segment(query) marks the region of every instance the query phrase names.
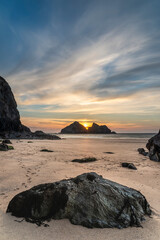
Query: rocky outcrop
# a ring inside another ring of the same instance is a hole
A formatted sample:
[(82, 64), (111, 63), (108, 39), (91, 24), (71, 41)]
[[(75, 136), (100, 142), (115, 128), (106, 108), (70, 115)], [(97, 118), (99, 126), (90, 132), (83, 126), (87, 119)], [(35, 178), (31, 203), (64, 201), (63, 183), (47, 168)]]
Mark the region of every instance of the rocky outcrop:
[(57, 140), (61, 139), (61, 138), (55, 135), (48, 134), (43, 132), (44, 131), (34, 131), (36, 132), (32, 133), (31, 138), (34, 139), (44, 139), (53, 140)]
[(150, 159), (151, 160), (159, 162), (160, 160), (160, 131), (159, 129), (159, 133), (154, 136), (148, 140), (148, 144), (147, 142), (146, 147), (149, 151), (148, 155)]
[(111, 130), (105, 125), (99, 125), (95, 123), (93, 123), (91, 127), (88, 128), (88, 133), (95, 134), (110, 134), (111, 132)]
[(4, 138), (4, 139), (8, 138), (13, 139), (17, 138), (36, 139), (52, 139), (50, 140), (57, 139), (61, 139), (57, 136), (47, 134), (41, 131), (37, 131), (33, 134), (30, 129), (22, 124), (20, 120), (20, 116), (14, 96), (11, 89), (9, 85), (4, 78), (0, 77), (0, 138)]
[(81, 124), (79, 122), (75, 121), (75, 122), (66, 127), (61, 130), (61, 133), (64, 134), (80, 134), (87, 133), (87, 129)]
[(96, 227), (101, 228), (110, 227), (125, 228), (131, 226), (141, 226), (141, 221), (144, 220), (144, 215), (151, 215), (150, 207), (145, 197), (140, 192), (135, 190), (103, 178), (103, 177), (92, 172), (90, 173), (86, 173), (70, 179), (52, 183), (38, 185), (24, 192), (20, 193), (13, 198), (8, 205), (7, 212), (11, 212), (13, 216), (23, 217), (28, 221), (36, 223), (48, 219), (57, 219), (68, 218), (72, 224), (81, 225), (90, 228)]
[(48, 134), (43, 132), (44, 131), (28, 132), (25, 131), (21, 132), (12, 131), (10, 132), (0, 133), (0, 137), (3, 138), (18, 139), (39, 139), (43, 140), (41, 139), (52, 140), (57, 140), (61, 139), (61, 138), (55, 135)]
[(12, 131), (21, 132), (25, 131), (26, 132), (30, 132), (30, 129), (25, 126), (21, 124), (20, 117), (19, 113), (17, 109), (17, 105), (13, 94), (10, 87), (4, 78), (0, 77), (0, 133), (10, 132)]
[(88, 128), (88, 129), (83, 126), (83, 125), (76, 121), (77, 122), (75, 122), (70, 125), (66, 127), (61, 130), (61, 133), (66, 134), (81, 134), (79, 133), (84, 134), (86, 133), (91, 134), (115, 134), (115, 132), (113, 132), (105, 125), (99, 125), (95, 123), (93, 123), (91, 127)]

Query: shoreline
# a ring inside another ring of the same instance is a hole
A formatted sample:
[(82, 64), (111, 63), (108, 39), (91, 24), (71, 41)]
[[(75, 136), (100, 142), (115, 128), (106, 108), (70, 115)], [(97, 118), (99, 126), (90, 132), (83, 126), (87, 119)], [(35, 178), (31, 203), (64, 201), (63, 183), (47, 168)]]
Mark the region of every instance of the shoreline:
[[(15, 150), (6, 152), (1, 152), (0, 187), (0, 210), (1, 214), (0, 221), (0, 232), (2, 240), (7, 240), (11, 238), (15, 240), (28, 239), (41, 240), (50, 240), (54, 237), (58, 240), (68, 239), (72, 240), (79, 239), (86, 239), (90, 240), (97, 239), (105, 240), (107, 235), (107, 239), (115, 240), (119, 239), (127, 240), (129, 235), (131, 240), (139, 239), (144, 240), (160, 240), (160, 188), (159, 184), (160, 174), (160, 164), (152, 161), (137, 152), (137, 148), (146, 146), (146, 139), (119, 139), (67, 138), (60, 141), (46, 140), (32, 140), (32, 143), (28, 143), (27, 140), (12, 140)], [(146, 218), (146, 221), (142, 223), (143, 229), (134, 227), (120, 230), (118, 229), (88, 229), (81, 226), (72, 225), (68, 220), (52, 220), (49, 222), (50, 228), (38, 227), (33, 224), (25, 222), (19, 223), (14, 221), (16, 218), (5, 213), (8, 204), (12, 197), (18, 193), (26, 190), (36, 185), (43, 183), (53, 182), (68, 178), (73, 177), (86, 172), (96, 172), (105, 178), (135, 189), (142, 192), (156, 214), (153, 214), (152, 218)], [(75, 158), (89, 157), (87, 156), (95, 157), (99, 160), (95, 162), (81, 164), (70, 162)], [(131, 162), (136, 165), (137, 171), (126, 169), (121, 167), (121, 162)], [(55, 151), (52, 153), (39, 152), (43, 147)], [(105, 154), (110, 151), (115, 154)]]

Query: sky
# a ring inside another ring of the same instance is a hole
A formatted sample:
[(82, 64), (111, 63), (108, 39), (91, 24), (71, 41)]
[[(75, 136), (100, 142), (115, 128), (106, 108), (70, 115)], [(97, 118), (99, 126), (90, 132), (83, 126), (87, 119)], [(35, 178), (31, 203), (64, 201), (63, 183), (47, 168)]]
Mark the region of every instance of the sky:
[(159, 12), (160, 6), (160, 0), (0, 0), (0, 75), (5, 78), (10, 85), (15, 96), (23, 123), (33, 129), (44, 129), (51, 132), (56, 132), (75, 120), (89, 125), (93, 122), (100, 124), (105, 124), (114, 131), (121, 132), (157, 132), (160, 127), (160, 16)]

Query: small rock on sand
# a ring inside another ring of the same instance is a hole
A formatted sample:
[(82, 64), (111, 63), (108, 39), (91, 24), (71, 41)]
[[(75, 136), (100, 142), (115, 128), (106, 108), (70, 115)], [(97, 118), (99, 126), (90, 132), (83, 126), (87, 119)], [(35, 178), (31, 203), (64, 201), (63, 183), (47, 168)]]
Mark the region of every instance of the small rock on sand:
[(71, 161), (73, 162), (84, 163), (97, 161), (98, 160), (94, 157), (87, 157), (89, 158), (75, 159)]
[(129, 168), (130, 169), (137, 170), (137, 169), (133, 163), (122, 163), (122, 167)]

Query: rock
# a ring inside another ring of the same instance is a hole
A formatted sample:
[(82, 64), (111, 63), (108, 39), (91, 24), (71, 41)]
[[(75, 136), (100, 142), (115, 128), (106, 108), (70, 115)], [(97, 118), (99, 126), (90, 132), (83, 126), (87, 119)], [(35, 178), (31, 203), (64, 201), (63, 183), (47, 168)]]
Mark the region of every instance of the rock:
[(97, 159), (93, 157), (87, 157), (89, 158), (76, 159), (72, 160), (72, 162), (85, 163), (90, 162), (97, 161)]
[(41, 152), (54, 152), (54, 151), (46, 149), (42, 149)]
[(147, 156), (148, 154), (149, 153), (145, 151), (144, 148), (139, 148), (136, 150), (140, 153), (138, 154), (142, 154), (143, 156)]
[(148, 140), (148, 144), (147, 142), (146, 147), (149, 151), (149, 155), (148, 153), (150, 160), (151, 160), (159, 162), (160, 160), (160, 131), (159, 129), (159, 133), (154, 136)]
[(110, 154), (114, 154), (114, 152), (105, 152), (103, 153)]
[(8, 139), (6, 139), (1, 142), (4, 144), (12, 144), (12, 142)]
[(61, 139), (61, 138), (55, 135), (48, 134), (43, 132), (44, 131), (28, 132), (19, 132), (11, 131), (13, 132), (5, 133), (5, 136), (2, 137), (7, 138), (5, 137), (9, 138), (8, 137), (11, 139), (42, 139), (53, 140), (57, 140)]
[(20, 117), (19, 113), (17, 109), (17, 105), (13, 94), (10, 87), (4, 78), (0, 77), (0, 132), (2, 133), (14, 131), (19, 132), (24, 132), (22, 131), (30, 132), (30, 129), (21, 124)]
[(75, 122), (66, 127), (61, 130), (61, 133), (64, 134), (80, 134), (87, 133), (87, 129), (81, 124), (79, 122), (75, 121)]
[(8, 146), (8, 150), (14, 150), (14, 147), (9, 145)]
[(114, 131), (110, 132), (113, 134), (118, 134)]
[(64, 134), (87, 134), (85, 133), (92, 134), (113, 134), (111, 133), (115, 134), (115, 132), (112, 132), (108, 127), (104, 125), (99, 125), (101, 126), (97, 125), (99, 124), (93, 123), (91, 127), (86, 128), (81, 124), (79, 122), (75, 121), (75, 122), (66, 127), (61, 130), (61, 133)]
[(15, 148), (13, 146), (9, 146), (6, 144), (2, 143), (1, 145), (0, 143), (0, 151), (4, 151), (13, 150)]
[(130, 169), (137, 170), (137, 169), (133, 163), (122, 163), (122, 167), (129, 168)]
[(72, 224), (84, 226), (90, 228), (96, 227), (101, 228), (109, 227), (124, 228), (131, 226), (141, 226), (141, 222), (144, 218), (145, 215), (151, 216), (151, 209), (145, 197), (140, 192), (135, 190), (103, 178), (103, 177), (92, 172), (90, 173), (85, 173), (74, 178), (57, 182), (38, 185), (26, 191), (20, 193), (13, 198), (8, 205), (7, 212), (11, 212), (13, 216), (23, 217), (28, 221), (34, 222), (38, 221), (38, 222), (49, 219), (59, 219), (68, 218)]
[(5, 138), (15, 139), (19, 138), (20, 139), (44, 139), (55, 140), (60, 139), (58, 136), (47, 134), (41, 131), (37, 131), (33, 134), (30, 129), (22, 124), (20, 120), (20, 116), (14, 96), (11, 89), (9, 85), (4, 78), (0, 77), (0, 138), (7, 139)]
[(61, 139), (61, 138), (55, 135), (48, 134), (43, 132), (44, 131), (34, 131), (36, 132), (32, 133), (32, 138), (35, 139), (44, 139), (53, 140), (57, 140)]
[(99, 125), (95, 123), (93, 123), (91, 127), (88, 128), (88, 133), (95, 134), (110, 134), (111, 132), (111, 130), (105, 125)]
[(0, 151), (8, 151), (9, 149), (8, 150), (8, 145), (4, 144), (0, 144)]

